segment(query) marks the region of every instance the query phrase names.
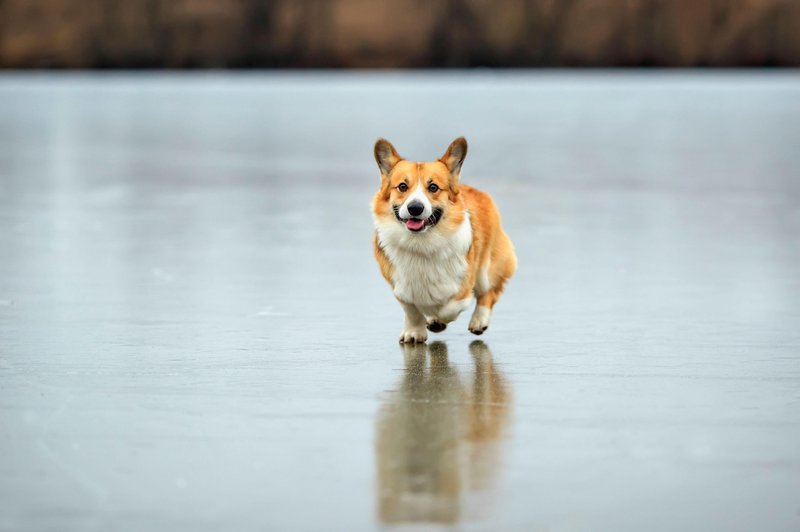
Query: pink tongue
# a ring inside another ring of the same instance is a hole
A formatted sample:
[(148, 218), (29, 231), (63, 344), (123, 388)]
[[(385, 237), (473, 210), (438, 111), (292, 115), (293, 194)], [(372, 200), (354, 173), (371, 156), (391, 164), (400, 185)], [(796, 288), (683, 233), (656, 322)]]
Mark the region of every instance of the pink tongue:
[(424, 220), (412, 219), (407, 219), (406, 224), (407, 228), (411, 230), (420, 230), (424, 225)]

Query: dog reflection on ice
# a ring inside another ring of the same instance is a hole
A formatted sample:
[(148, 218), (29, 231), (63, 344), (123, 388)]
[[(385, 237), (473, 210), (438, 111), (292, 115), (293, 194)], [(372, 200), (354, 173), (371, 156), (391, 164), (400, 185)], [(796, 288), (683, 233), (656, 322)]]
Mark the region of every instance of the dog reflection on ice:
[(465, 380), (449, 362), (446, 344), (439, 342), (426, 346), (422, 344), (405, 344), (402, 348), (405, 359), (405, 371), (398, 387), (383, 404), (378, 414), (376, 431), (377, 499), (379, 519), (384, 523), (421, 522), (453, 523), (466, 519), (478, 518), (489, 511), (492, 499), (492, 489), (499, 473), (504, 432), (510, 419), (511, 397), (509, 388), (493, 361), (491, 353), (483, 342), (475, 341), (469, 346), (475, 368)]

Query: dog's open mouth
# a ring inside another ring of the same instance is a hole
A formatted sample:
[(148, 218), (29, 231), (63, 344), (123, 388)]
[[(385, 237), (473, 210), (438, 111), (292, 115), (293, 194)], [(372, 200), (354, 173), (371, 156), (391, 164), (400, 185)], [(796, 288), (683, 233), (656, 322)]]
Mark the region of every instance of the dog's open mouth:
[(434, 209), (433, 214), (426, 219), (412, 218), (404, 219), (399, 216), (399, 208), (395, 207), (394, 212), (396, 217), (401, 223), (405, 225), (408, 230), (414, 232), (419, 232), (426, 228), (435, 225), (441, 219), (443, 212), (441, 208)]
[(405, 221), (406, 228), (413, 232), (417, 232), (423, 229), (427, 221), (415, 218), (411, 218)]

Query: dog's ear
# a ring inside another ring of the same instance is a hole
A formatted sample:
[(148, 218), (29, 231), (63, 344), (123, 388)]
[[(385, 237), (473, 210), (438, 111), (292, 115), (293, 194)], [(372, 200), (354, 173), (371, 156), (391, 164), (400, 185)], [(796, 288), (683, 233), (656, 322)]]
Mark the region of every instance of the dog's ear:
[(382, 175), (387, 176), (395, 165), (402, 159), (393, 146), (387, 139), (379, 138), (376, 142), (374, 148), (374, 156)]
[(467, 140), (463, 137), (459, 137), (452, 142), (445, 153), (440, 160), (448, 169), (453, 176), (458, 177), (464, 160), (467, 154)]

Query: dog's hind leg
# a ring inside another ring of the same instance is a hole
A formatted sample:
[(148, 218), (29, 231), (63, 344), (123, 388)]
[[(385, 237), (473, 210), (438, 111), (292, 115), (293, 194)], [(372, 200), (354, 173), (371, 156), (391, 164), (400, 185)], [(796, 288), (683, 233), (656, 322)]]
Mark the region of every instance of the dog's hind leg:
[(468, 326), (469, 331), (477, 335), (483, 334), (489, 326), (493, 307), (499, 296), (499, 291), (491, 290), (478, 296), (476, 305)]
[[(500, 296), (508, 279), (513, 273), (516, 266), (516, 259), (512, 258), (500, 271), (494, 271), (493, 285), (488, 290), (480, 291), (480, 282), (476, 289), (477, 303), (468, 326), (469, 331), (477, 335), (483, 334), (489, 326), (493, 308)], [(490, 274), (486, 273), (484, 278), (488, 280)]]

